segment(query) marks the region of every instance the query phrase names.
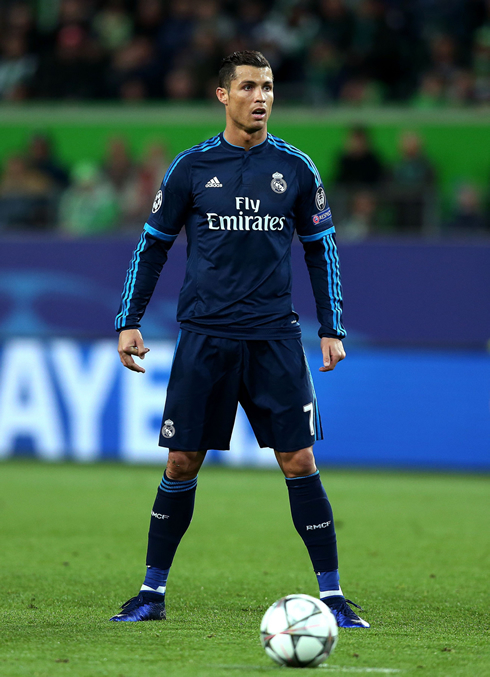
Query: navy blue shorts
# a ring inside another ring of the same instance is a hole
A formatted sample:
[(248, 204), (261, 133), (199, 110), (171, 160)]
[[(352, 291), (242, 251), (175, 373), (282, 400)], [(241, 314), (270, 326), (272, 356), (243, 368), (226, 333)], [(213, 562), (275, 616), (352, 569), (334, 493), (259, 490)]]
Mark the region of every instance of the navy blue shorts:
[(229, 449), (238, 403), (242, 405), (253, 429), (259, 445), (283, 452), (290, 452), (311, 446), (317, 439), (323, 439), (322, 428), (313, 383), (301, 341), (297, 338), (282, 340), (243, 340), (214, 337), (182, 330), (177, 345), (172, 366), (159, 441), (160, 446), (183, 451), (193, 451), (213, 449), (224, 450)]

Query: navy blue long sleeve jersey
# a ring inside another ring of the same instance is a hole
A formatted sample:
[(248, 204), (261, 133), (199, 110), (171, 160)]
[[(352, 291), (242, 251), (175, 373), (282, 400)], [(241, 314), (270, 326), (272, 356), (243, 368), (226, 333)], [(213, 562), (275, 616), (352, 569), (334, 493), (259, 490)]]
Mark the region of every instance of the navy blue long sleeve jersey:
[(341, 282), (334, 227), (320, 176), (310, 157), (270, 133), (264, 142), (247, 151), (226, 141), (222, 133), (177, 155), (167, 171), (127, 273), (116, 323), (116, 330), (138, 328), (169, 251), (181, 228), (185, 226), (188, 244), (186, 273), (178, 304), (177, 319), (185, 329), (214, 336), (242, 339), (280, 339), (300, 336), (298, 316), (293, 310), (291, 296), (291, 245), (295, 229), (303, 246), (316, 304), (321, 336), (343, 338)]

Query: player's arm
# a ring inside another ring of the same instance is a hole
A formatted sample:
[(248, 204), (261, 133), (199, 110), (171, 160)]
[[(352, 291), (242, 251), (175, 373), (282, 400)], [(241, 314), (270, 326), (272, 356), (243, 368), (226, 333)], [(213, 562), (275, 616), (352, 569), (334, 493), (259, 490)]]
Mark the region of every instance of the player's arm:
[(317, 315), (320, 325), (318, 333), (321, 339), (321, 347), (323, 359), (323, 365), (319, 371), (332, 371), (338, 362), (345, 358), (345, 352), (342, 341), (346, 334), (342, 321), (342, 314), (343, 306), (339, 264), (334, 230), (332, 226), (332, 232), (321, 231), (318, 238), (302, 242), (305, 252), (305, 259), (308, 269), (313, 292), (316, 304)]
[(319, 371), (331, 371), (345, 356), (342, 340), (347, 335), (342, 323), (343, 307), (339, 260), (335, 237), (335, 230), (322, 182), (312, 162), (310, 167), (302, 168), (301, 192), (298, 199), (296, 213), (298, 237), (302, 243), (316, 305), (317, 315), (320, 326), (318, 333), (321, 339), (321, 345), (323, 364)]
[(174, 161), (168, 171), (156, 196), (151, 213), (145, 226), (139, 242), (134, 252), (127, 272), (118, 313), (115, 322), (115, 328), (120, 333), (118, 349), (122, 364), (133, 371), (142, 372), (146, 371), (134, 362), (134, 355), (142, 359), (148, 350), (145, 346), (139, 329), (141, 320), (152, 295), (164, 264), (167, 260), (169, 251), (185, 220), (189, 199), (188, 182), (188, 170), (184, 163)]

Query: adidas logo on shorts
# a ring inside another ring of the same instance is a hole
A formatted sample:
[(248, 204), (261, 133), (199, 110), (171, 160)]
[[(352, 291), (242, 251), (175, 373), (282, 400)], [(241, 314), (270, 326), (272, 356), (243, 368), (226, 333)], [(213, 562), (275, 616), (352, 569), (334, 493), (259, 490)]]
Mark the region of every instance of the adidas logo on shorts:
[(222, 185), (217, 177), (215, 176), (209, 181), (205, 184), (205, 187), (222, 187)]

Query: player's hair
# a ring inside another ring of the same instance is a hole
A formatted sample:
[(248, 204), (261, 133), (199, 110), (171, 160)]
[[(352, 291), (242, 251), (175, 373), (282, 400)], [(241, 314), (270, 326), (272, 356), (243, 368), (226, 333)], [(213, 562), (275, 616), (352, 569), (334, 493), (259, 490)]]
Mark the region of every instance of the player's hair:
[(234, 52), (223, 59), (219, 72), (219, 87), (230, 90), (231, 86), (231, 82), (236, 76), (236, 66), (247, 65), (259, 68), (267, 67), (271, 68), (270, 64), (260, 51), (245, 50)]

